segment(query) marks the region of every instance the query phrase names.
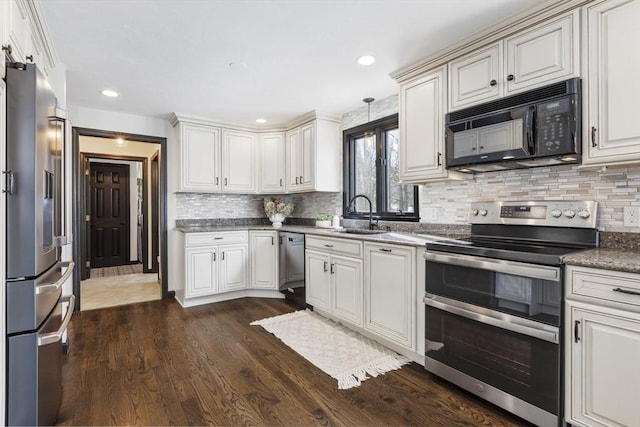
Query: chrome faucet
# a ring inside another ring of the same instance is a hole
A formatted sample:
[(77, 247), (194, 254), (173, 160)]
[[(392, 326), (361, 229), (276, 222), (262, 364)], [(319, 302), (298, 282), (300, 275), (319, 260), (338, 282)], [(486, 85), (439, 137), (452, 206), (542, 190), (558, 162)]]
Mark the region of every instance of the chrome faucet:
[(374, 228), (378, 226), (378, 221), (376, 218), (376, 222), (377, 223), (373, 224), (372, 219), (372, 202), (366, 195), (360, 194), (353, 196), (349, 202), (349, 203), (346, 210), (351, 211), (351, 207), (354, 201), (358, 198), (363, 198), (368, 202), (369, 206), (369, 224), (368, 226), (369, 230), (373, 230)]

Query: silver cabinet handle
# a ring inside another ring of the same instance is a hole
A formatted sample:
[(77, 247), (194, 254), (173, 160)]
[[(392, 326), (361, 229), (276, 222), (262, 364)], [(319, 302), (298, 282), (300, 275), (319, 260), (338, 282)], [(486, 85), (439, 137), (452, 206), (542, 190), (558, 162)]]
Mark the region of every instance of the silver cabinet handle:
[(640, 292), (633, 291), (620, 288), (614, 288), (613, 291), (625, 294), (632, 295), (640, 296)]
[(3, 174), (7, 175), (6, 176), (6, 188), (2, 190), (3, 193), (7, 193), (9, 195), (13, 195), (14, 191), (14, 177), (12, 169), (7, 171), (3, 171)]
[(73, 311), (75, 307), (75, 296), (71, 295), (69, 298), (69, 306), (66, 313), (61, 325), (58, 331), (44, 334), (38, 336), (38, 347), (42, 346), (55, 343), (61, 340), (64, 332), (67, 328), (73, 314)]
[(427, 294), (423, 299), (424, 305), (431, 307), (478, 322), (547, 341), (554, 343), (559, 343), (559, 328), (548, 325), (542, 325), (537, 322), (502, 313), (443, 297), (431, 295)]
[(39, 286), (38, 285), (35, 292), (37, 296), (38, 295), (48, 293), (58, 292), (62, 287), (65, 281), (69, 278), (72, 273), (74, 269), (75, 263), (73, 262), (66, 262), (61, 264), (61, 268), (68, 268), (65, 272), (55, 283)]

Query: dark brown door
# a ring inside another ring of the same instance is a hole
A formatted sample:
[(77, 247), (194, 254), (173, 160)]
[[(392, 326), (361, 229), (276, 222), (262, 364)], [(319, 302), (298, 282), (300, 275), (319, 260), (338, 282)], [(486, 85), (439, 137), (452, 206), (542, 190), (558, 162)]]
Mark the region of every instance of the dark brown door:
[[(152, 244), (152, 253), (151, 272), (155, 273), (159, 273), (159, 266), (158, 262), (159, 250), (159, 185), (160, 187), (159, 178), (159, 156), (157, 151), (151, 161), (151, 222)], [(144, 260), (144, 264), (147, 265), (147, 260)]]
[(90, 264), (92, 268), (122, 265), (130, 263), (129, 184), (129, 166), (127, 165), (91, 162), (90, 170), (91, 190), (91, 255)]

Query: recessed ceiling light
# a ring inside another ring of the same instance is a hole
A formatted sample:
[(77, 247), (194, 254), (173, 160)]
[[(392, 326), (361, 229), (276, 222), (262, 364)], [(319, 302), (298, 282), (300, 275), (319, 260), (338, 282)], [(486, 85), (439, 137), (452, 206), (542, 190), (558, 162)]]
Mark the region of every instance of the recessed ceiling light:
[(368, 55), (364, 55), (366, 56), (362, 56), (357, 59), (358, 64), (365, 66), (372, 65), (375, 61), (375, 57)]
[(120, 95), (115, 91), (107, 89), (101, 91), (101, 94), (108, 97), (117, 97)]
[(125, 142), (123, 138), (117, 138), (115, 141), (116, 144), (120, 146), (122, 146), (126, 143)]
[(262, 124), (267, 123), (267, 120), (263, 118), (258, 118), (257, 120), (256, 118), (256, 123)]

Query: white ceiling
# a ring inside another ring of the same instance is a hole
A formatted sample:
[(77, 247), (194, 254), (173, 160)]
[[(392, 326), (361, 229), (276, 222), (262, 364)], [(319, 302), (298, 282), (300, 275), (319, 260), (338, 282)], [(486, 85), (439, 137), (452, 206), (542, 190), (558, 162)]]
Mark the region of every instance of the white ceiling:
[[(187, 0), (42, 0), (41, 4), (59, 58), (67, 67), (67, 104), (72, 105), (163, 118), (172, 112), (182, 112), (224, 122), (255, 125), (255, 118), (264, 117), (272, 124), (284, 123), (312, 110), (338, 115), (361, 107), (363, 97), (383, 98), (397, 93), (397, 85), (389, 76), (390, 72), (413, 63), (510, 16), (535, 5), (538, 0)], [(374, 55), (378, 60), (370, 67), (359, 66), (355, 59), (364, 54)], [(106, 98), (98, 92), (106, 87), (120, 92), (118, 99)], [(247, 63), (247, 70), (234, 71), (228, 65), (233, 62)]]

